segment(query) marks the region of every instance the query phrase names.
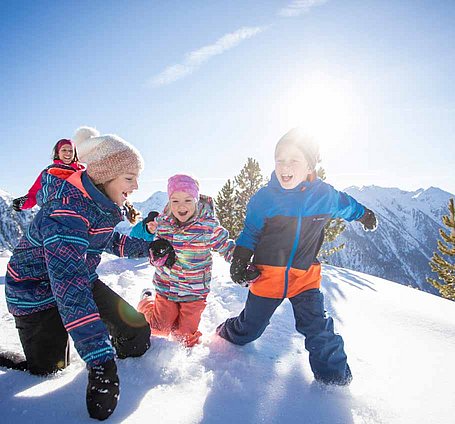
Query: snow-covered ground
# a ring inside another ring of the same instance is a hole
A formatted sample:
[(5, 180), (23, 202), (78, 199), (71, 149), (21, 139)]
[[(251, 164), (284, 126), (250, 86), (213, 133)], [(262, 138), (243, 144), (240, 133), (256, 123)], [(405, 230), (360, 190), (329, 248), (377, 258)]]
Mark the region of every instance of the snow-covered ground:
[[(336, 330), (343, 336), (354, 379), (349, 388), (321, 386), (313, 381), (302, 336), (295, 332), (292, 311), (289, 302), (284, 302), (277, 311), (266, 331), (260, 339), (244, 347), (234, 346), (214, 335), (215, 327), (227, 318), (240, 312), (247, 294), (246, 290), (230, 282), (228, 265), (216, 256), (212, 291), (200, 325), (204, 334), (203, 343), (188, 351), (170, 340), (154, 339), (152, 348), (141, 358), (118, 361), (121, 390), (120, 403), (108, 422), (171, 424), (202, 423), (304, 423), (308, 424), (391, 423), (452, 423), (455, 415), (455, 303), (384, 280), (364, 274), (328, 266), (324, 267), (323, 291), (326, 297), (326, 308), (335, 320)], [(0, 421), (6, 423), (93, 423), (85, 410), (85, 389), (87, 377), (83, 363), (73, 348), (71, 367), (50, 378), (37, 377), (18, 371), (0, 370)], [(127, 260), (105, 255), (99, 269), (102, 280), (136, 306), (142, 288), (149, 286), (152, 270), (146, 260)], [(20, 350), (20, 345), (12, 317), (8, 314), (2, 286), (0, 292), (0, 350)], [(0, 256), (0, 275), (4, 275), (8, 258)]]

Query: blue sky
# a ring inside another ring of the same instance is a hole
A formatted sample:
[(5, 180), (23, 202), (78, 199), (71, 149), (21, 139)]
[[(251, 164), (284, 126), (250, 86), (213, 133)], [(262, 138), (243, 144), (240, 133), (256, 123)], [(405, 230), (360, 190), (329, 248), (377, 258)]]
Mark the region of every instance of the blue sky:
[(0, 2), (0, 129), (1, 149), (0, 188), (16, 196), (24, 194), (42, 168), (50, 162), (50, 150), (57, 139), (71, 136), (79, 125), (95, 126), (103, 133), (117, 133), (140, 149), (147, 166), (141, 177), (140, 189), (133, 199), (142, 201), (157, 190), (165, 190), (167, 178), (176, 173), (189, 172), (200, 179), (202, 192), (214, 195), (225, 181), (238, 173), (249, 156), (258, 160), (265, 175), (272, 171), (274, 143), (290, 128), (301, 124), (319, 138), (329, 182), (340, 189), (353, 185), (375, 185), (413, 190), (436, 186), (455, 194), (455, 68), (455, 3), (451, 1), (375, 1), (325, 0), (277, 1), (11, 1)]

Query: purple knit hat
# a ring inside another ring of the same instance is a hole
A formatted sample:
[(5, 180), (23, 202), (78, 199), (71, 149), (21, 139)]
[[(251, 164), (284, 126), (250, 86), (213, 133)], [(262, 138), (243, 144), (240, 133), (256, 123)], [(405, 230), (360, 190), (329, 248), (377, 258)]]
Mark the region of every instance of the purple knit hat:
[(199, 185), (197, 181), (191, 177), (187, 175), (182, 174), (178, 174), (169, 178), (168, 183), (167, 191), (170, 198), (174, 192), (182, 192), (186, 193), (190, 195), (196, 199), (199, 199)]

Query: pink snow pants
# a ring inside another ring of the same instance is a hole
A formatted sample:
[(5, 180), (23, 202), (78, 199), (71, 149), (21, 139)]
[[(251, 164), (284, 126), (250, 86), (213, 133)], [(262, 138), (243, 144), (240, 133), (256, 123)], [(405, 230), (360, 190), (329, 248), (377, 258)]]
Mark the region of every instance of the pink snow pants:
[(202, 333), (198, 331), (201, 316), (206, 306), (206, 300), (201, 300), (190, 302), (177, 302), (171, 301), (163, 296), (157, 294), (154, 300), (148, 297), (141, 300), (138, 305), (138, 311), (144, 315), (151, 328), (152, 335), (166, 337), (171, 334), (187, 347), (191, 347), (198, 343)]

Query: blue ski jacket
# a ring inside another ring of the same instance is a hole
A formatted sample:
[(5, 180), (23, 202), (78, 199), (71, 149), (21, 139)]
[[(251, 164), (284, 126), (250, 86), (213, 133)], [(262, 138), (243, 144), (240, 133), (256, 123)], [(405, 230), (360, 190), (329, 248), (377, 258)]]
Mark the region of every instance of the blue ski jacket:
[(249, 287), (255, 295), (273, 298), (293, 297), (303, 291), (320, 287), (321, 269), (317, 257), (324, 238), (324, 227), (331, 218), (342, 218), (349, 221), (361, 218), (366, 208), (347, 194), (336, 190), (331, 186), (314, 176), (310, 181), (304, 181), (293, 189), (283, 189), (273, 171), (269, 184), (258, 191), (249, 201), (244, 228), (235, 244), (244, 247), (254, 252), (253, 262), (261, 271), (261, 277)]

